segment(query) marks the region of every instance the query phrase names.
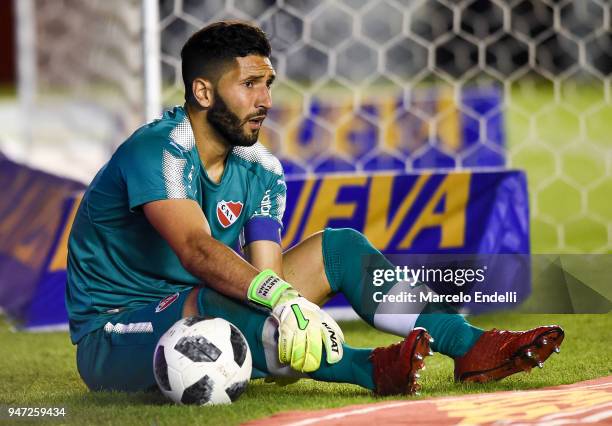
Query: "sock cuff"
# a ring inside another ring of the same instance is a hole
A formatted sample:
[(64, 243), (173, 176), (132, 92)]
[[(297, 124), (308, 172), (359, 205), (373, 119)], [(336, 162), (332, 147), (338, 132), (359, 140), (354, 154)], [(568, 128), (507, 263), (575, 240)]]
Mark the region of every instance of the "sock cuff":
[(340, 289), (342, 275), (341, 254), (339, 248), (336, 247), (334, 234), (337, 230), (330, 228), (325, 228), (323, 232), (322, 241), (322, 251), (325, 273), (328, 281), (333, 292), (337, 293)]

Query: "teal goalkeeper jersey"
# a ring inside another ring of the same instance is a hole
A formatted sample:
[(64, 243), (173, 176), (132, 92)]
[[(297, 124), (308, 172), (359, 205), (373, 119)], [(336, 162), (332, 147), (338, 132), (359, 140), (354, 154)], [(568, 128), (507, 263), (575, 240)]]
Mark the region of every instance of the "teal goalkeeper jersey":
[(147, 304), (201, 282), (183, 268), (177, 256), (144, 216), (142, 205), (148, 202), (165, 199), (192, 199), (200, 205), (209, 223), (213, 237), (237, 251), (250, 242), (258, 240), (272, 240), (280, 243), (281, 220), (285, 206), (286, 187), (280, 162), (259, 143), (251, 147), (235, 147), (229, 154), (221, 181), (217, 184), (210, 180), (200, 160), (189, 120), (183, 107), (176, 107), (161, 118), (140, 128), (118, 148), (109, 161), (97, 174), (88, 188), (79, 207), (69, 238), (66, 299), (72, 340), (75, 344), (86, 334), (104, 325), (112, 314)]

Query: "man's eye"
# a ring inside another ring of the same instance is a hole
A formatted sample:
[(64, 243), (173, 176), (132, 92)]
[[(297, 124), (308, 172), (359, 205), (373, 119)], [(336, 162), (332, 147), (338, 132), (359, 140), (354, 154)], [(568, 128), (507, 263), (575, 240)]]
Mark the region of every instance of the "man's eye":
[(254, 83), (252, 81), (248, 81), (244, 83), (247, 88), (250, 88), (254, 86)]

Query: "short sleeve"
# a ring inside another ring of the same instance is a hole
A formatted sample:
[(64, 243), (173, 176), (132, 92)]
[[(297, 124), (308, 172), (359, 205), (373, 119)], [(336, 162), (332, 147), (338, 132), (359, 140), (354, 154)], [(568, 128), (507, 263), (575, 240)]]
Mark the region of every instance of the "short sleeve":
[(258, 206), (245, 225), (243, 231), (243, 245), (247, 245), (253, 241), (264, 240), (274, 241), (280, 244), (281, 240), (282, 220), (285, 209), (287, 187), (284, 179), (284, 175), (273, 175), (269, 182), (263, 194), (258, 201)]
[(195, 173), (193, 161), (187, 151), (182, 150), (174, 144), (161, 140), (151, 140), (150, 142), (144, 141), (135, 141), (123, 151), (120, 163), (121, 173), (126, 184), (130, 211), (148, 202), (166, 199), (195, 199), (194, 189), (192, 185), (192, 180)]

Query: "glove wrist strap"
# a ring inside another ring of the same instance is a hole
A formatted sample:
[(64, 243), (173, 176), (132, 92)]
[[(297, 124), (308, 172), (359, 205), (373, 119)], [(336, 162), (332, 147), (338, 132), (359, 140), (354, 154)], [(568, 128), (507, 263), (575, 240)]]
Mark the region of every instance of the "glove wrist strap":
[(248, 298), (250, 301), (268, 308), (273, 309), (287, 290), (293, 290), (290, 284), (280, 279), (271, 269), (267, 269), (260, 272), (252, 281), (248, 290)]

